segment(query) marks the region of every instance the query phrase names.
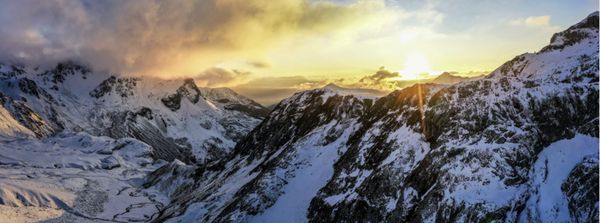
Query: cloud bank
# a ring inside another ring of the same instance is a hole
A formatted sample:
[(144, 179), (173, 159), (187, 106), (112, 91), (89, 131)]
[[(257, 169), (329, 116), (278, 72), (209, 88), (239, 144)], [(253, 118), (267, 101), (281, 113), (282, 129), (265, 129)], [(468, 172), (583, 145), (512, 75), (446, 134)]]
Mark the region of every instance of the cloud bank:
[[(0, 61), (32, 63), (42, 65), (49, 65), (58, 61), (74, 59), (93, 65), (95, 69), (166, 76), (191, 75), (227, 60), (236, 59), (248, 61), (269, 47), (292, 36), (321, 34), (343, 29), (370, 16), (375, 16), (384, 5), (383, 1), (360, 1), (344, 4), (325, 1), (293, 0), (170, 0), (125, 1), (109, 0), (104, 1), (82, 0), (20, 0), (18, 1), (3, 1), (0, 11)], [(251, 62), (250, 65), (257, 67), (268, 67), (267, 63)]]

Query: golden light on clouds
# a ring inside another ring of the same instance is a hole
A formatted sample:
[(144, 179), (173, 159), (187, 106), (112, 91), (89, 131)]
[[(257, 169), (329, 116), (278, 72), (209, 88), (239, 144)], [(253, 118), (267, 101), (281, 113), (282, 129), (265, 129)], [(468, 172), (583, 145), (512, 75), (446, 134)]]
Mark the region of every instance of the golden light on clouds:
[[(92, 65), (94, 69), (136, 75), (154, 75), (166, 78), (195, 77), (208, 79), (198, 82), (219, 86), (234, 86), (249, 80), (264, 77), (301, 75), (313, 79), (358, 79), (376, 72), (382, 66), (399, 73), (398, 79), (424, 78), (423, 73), (435, 74), (444, 71), (456, 71), (466, 73), (470, 71), (491, 70), (518, 53), (538, 49), (547, 43), (547, 37), (562, 27), (557, 21), (572, 24), (564, 18), (565, 12), (553, 13), (539, 4), (540, 11), (514, 11), (521, 4), (517, 1), (500, 4), (477, 2), (360, 0), (150, 0), (140, 1), (20, 0), (5, 2), (0, 9), (3, 24), (0, 29), (0, 61), (13, 61), (50, 66), (60, 61), (72, 59)], [(575, 22), (582, 13), (569, 12)], [(589, 14), (586, 4), (580, 9)], [(474, 10), (464, 10), (466, 5)]]
[[(124, 1), (117, 4), (100, 1), (81, 2), (52, 0), (40, 2), (26, 0), (11, 2), (0, 10), (10, 15), (2, 29), (11, 31), (3, 32), (2, 58), (30, 62), (43, 62), (51, 64), (61, 60), (76, 58), (92, 64), (98, 68), (121, 72), (173, 77), (194, 75), (218, 64), (246, 61), (248, 66), (256, 66), (269, 50), (274, 49), (287, 42), (317, 36), (335, 35), (342, 38), (344, 32), (361, 27), (386, 13), (385, 4), (379, 0), (361, 0), (346, 4), (324, 1), (290, 0), (224, 0)], [(38, 52), (54, 52), (45, 56)]]
[(383, 1), (375, 0), (360, 0), (350, 4), (338, 4), (326, 1), (285, 0), (277, 1), (258, 0), (254, 1), (236, 0), (214, 0), (212, 7), (216, 11), (213, 16), (204, 16), (200, 19), (216, 21), (217, 25), (212, 25), (207, 28), (203, 27), (193, 30), (191, 36), (185, 37), (185, 41), (172, 47), (168, 46), (165, 55), (158, 58), (165, 63), (147, 64), (143, 64), (144, 69), (138, 72), (153, 73), (170, 76), (175, 75), (189, 75), (219, 65), (228, 69), (245, 69), (264, 68), (266, 64), (270, 64), (273, 59), (265, 56), (273, 50), (283, 50), (289, 53), (298, 53), (288, 44), (296, 44), (300, 41), (299, 47), (312, 44), (311, 39), (316, 38), (334, 38), (333, 42), (341, 41), (348, 36), (354, 36), (356, 31), (382, 20), (386, 10)]

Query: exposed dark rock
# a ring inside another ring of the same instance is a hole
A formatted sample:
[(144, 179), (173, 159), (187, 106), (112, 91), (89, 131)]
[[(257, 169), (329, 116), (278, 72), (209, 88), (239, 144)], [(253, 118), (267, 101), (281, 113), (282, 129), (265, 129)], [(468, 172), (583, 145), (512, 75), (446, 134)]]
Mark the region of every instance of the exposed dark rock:
[(115, 83), (117, 78), (114, 76), (110, 76), (110, 77), (102, 82), (94, 89), (88, 94), (93, 97), (98, 98), (102, 97), (107, 94), (111, 91)]
[(195, 83), (193, 79), (185, 79), (183, 85), (177, 89), (175, 93), (167, 96), (161, 99), (164, 105), (173, 111), (179, 110), (181, 103), (182, 98), (185, 97), (192, 103), (197, 103), (201, 97), (201, 93)]
[(598, 208), (598, 200), (599, 196), (598, 191), (600, 190), (599, 183), (599, 166), (597, 157), (587, 157), (572, 170), (567, 179), (562, 185), (561, 188), (567, 197), (570, 214), (579, 222), (598, 222), (599, 211)]
[(58, 63), (56, 67), (41, 74), (43, 76), (47, 76), (52, 83), (57, 84), (61, 83), (65, 81), (67, 76), (71, 76), (73, 75), (80, 74), (83, 79), (86, 79), (89, 74), (91, 73), (91, 69), (83, 65), (76, 63), (72, 61), (68, 61), (66, 62)]

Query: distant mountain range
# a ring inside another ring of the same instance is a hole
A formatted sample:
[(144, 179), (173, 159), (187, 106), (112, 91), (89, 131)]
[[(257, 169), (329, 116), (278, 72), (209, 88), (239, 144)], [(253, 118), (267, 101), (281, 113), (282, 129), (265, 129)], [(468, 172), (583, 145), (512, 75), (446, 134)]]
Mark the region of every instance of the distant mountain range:
[[(429, 83), (443, 85), (450, 85), (455, 84), (461, 82), (483, 78), (483, 76), (467, 77), (460, 76), (454, 75), (449, 72), (443, 72), (443, 73), (431, 79), (402, 80), (397, 81), (393, 81), (395, 86), (398, 86), (398, 89), (409, 87), (416, 84), (425, 84)], [(376, 89), (364, 88), (360, 88), (352, 87), (354, 88), (342, 87), (332, 83), (331, 83), (324, 86), (323, 88), (329, 89), (343, 95), (365, 96), (372, 97), (378, 97), (386, 95), (390, 93), (390, 92), (380, 90)]]
[(252, 98), (263, 105), (268, 106), (273, 106), (280, 102), (281, 100), (290, 96), (299, 91), (298, 86), (305, 84), (317, 84), (319, 81), (310, 80), (302, 76), (291, 76), (287, 77), (269, 77), (259, 78), (251, 80), (247, 83), (232, 87), (237, 92), (250, 98)]
[(454, 84), (465, 81), (472, 80), (476, 80), (481, 78), (485, 75), (477, 76), (460, 76), (453, 73), (455, 72), (444, 72), (439, 75), (433, 78), (426, 79), (404, 80), (393, 81), (394, 86), (399, 89), (405, 88), (417, 84), (433, 83), (434, 84), (449, 85)]
[[(279, 101), (292, 95), (296, 92), (316, 87), (325, 87), (326, 85), (320, 81), (311, 80), (301, 76), (291, 76), (289, 77), (275, 77), (254, 79), (247, 83), (233, 87), (237, 91), (260, 102), (265, 106), (274, 107)], [(460, 76), (453, 72), (444, 72), (438, 76), (429, 79), (401, 80), (389, 81), (388, 85), (393, 85), (395, 89), (400, 89), (420, 83), (453, 84), (463, 81), (472, 80), (483, 77), (483, 75), (479, 76)], [(330, 83), (341, 87), (364, 91), (373, 96), (382, 96), (391, 92), (388, 90), (382, 90), (374, 86), (366, 86), (350, 83), (345, 85), (337, 82), (335, 83)], [(307, 85), (314, 87), (307, 87)]]

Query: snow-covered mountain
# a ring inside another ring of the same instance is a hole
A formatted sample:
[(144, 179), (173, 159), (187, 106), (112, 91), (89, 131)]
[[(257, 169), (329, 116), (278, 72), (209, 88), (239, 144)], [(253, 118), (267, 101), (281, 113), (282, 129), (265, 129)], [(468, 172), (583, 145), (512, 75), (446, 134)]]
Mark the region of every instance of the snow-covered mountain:
[(150, 78), (121, 77), (102, 72), (93, 72), (85, 66), (70, 62), (58, 64), (55, 68), (43, 71), (36, 68), (14, 65), (0, 65), (0, 98), (3, 106), (0, 110), (1, 118), (6, 119), (7, 130), (0, 133), (9, 135), (34, 133), (36, 137), (46, 137), (65, 130), (75, 132), (84, 131), (94, 135), (109, 136), (115, 138), (132, 137), (147, 143), (155, 148), (157, 158), (168, 160), (178, 159), (185, 162), (196, 162), (200, 163), (219, 158), (230, 152), (236, 142), (244, 136), (262, 120), (268, 111), (257, 103), (226, 88), (215, 89), (197, 87), (193, 79), (173, 80), (165, 80)]
[(115, 222), (148, 221), (156, 217), (158, 213), (170, 200), (161, 191), (143, 188), (143, 180), (150, 173), (162, 166), (180, 165), (190, 169), (183, 162), (200, 166), (229, 154), (237, 141), (243, 137), (265, 117), (268, 111), (257, 103), (226, 88), (202, 88), (197, 86), (192, 79), (176, 80), (124, 77), (92, 71), (83, 65), (67, 62), (48, 70), (16, 65), (0, 64), (0, 222), (36, 222), (42, 220), (53, 222)]
[(598, 135), (599, 117), (598, 12), (553, 37), (549, 45), (536, 53), (527, 53), (516, 57), (483, 78), (451, 85), (421, 84), (393, 92), (378, 99), (363, 98), (339, 93), (329, 87), (298, 93), (278, 104), (260, 124), (238, 143), (232, 153), (222, 159), (197, 168), (176, 164), (165, 166), (151, 174), (146, 187), (167, 192), (172, 200), (153, 221), (158, 222), (476, 222), (598, 222)]

